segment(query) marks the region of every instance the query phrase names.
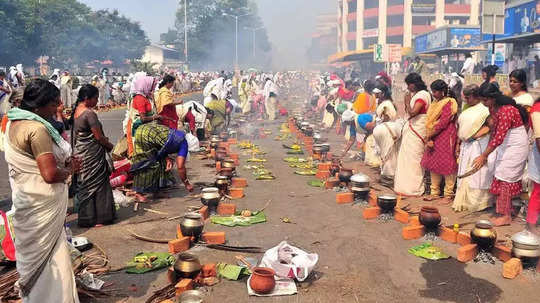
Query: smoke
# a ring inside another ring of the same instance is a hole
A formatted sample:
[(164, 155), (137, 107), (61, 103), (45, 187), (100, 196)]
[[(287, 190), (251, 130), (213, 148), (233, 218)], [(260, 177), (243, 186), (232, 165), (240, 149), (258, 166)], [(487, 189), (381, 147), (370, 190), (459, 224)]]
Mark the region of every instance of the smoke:
[(315, 31), (316, 17), (321, 14), (336, 13), (337, 9), (337, 0), (255, 0), (259, 8), (259, 13), (267, 29), (269, 37), (273, 50), (272, 63), (274, 70), (301, 68), (307, 65), (307, 58), (306, 53), (311, 41), (311, 34)]

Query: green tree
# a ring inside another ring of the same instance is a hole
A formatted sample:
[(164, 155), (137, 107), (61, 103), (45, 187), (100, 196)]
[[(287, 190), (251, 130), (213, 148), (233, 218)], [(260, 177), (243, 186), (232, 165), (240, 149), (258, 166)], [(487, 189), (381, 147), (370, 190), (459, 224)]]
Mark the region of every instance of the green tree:
[[(237, 15), (250, 14), (239, 19), (239, 35), (238, 48), (240, 66), (246, 66), (253, 62), (252, 55), (252, 33), (243, 29), (247, 27), (254, 28), (263, 27), (263, 23), (257, 13), (257, 6), (253, 1), (243, 0), (188, 0), (187, 8), (188, 20), (187, 28), (188, 36), (188, 56), (189, 64), (195, 68), (205, 68), (216, 69), (224, 67), (232, 67), (235, 51), (235, 19), (223, 14)], [(176, 34), (171, 30), (161, 37), (169, 44), (173, 44), (183, 52), (184, 48), (184, 1), (182, 1), (177, 11), (175, 24)], [(268, 54), (271, 48), (265, 29), (257, 30), (256, 48), (260, 57)], [(264, 60), (256, 60), (260, 63)]]

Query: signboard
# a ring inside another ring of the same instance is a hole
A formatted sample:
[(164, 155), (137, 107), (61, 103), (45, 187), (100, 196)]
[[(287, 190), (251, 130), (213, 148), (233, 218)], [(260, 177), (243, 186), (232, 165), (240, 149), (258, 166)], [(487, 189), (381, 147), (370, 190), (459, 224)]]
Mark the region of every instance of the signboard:
[(420, 35), (415, 39), (415, 48), (416, 52), (424, 52), (444, 48), (447, 46), (447, 28), (438, 30)]
[(505, 9), (504, 1), (500, 0), (483, 0), (482, 5), (482, 33), (487, 34), (500, 34), (504, 33), (504, 19)]
[(378, 37), (378, 28), (373, 28), (375, 29), (367, 29), (363, 30), (363, 34), (362, 36), (363, 38), (367, 38)]
[(450, 28), (450, 36), (451, 38), (450, 43), (450, 47), (455, 48), (467, 48), (476, 47), (480, 45), (481, 36), (479, 28)]
[(431, 1), (434, 3), (425, 3), (426, 1), (413, 0), (412, 3), (411, 9), (413, 14), (435, 14), (436, 9), (436, 5), (434, 2), (436, 1)]
[(384, 50), (384, 45), (380, 44), (375, 44), (373, 53), (374, 55), (374, 62), (383, 62), (385, 61)]
[[(496, 35), (495, 39), (508, 38), (513, 36), (517, 36), (534, 33), (540, 33), (540, 6), (534, 0), (514, 7), (508, 7), (505, 9), (504, 22), (504, 34), (500, 34)], [(491, 35), (483, 35), (482, 39), (485, 41), (491, 41), (492, 37)]]
[(402, 46), (399, 44), (388, 44), (387, 47), (387, 61), (390, 62), (401, 62), (402, 60)]
[[(506, 44), (502, 43), (496, 43), (495, 46), (495, 65), (499, 66), (500, 69), (502, 69), (506, 56)], [(490, 42), (488, 45), (488, 50), (486, 54), (485, 61), (487, 62), (491, 62), (492, 50), (493, 45)]]

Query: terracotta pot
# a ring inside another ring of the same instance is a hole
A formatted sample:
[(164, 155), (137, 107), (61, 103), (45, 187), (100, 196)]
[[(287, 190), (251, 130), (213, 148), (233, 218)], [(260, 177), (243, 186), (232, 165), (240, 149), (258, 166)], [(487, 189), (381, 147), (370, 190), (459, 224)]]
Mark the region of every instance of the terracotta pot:
[(275, 271), (270, 268), (261, 267), (257, 267), (253, 268), (253, 272), (251, 276), (250, 282), (250, 286), (256, 293), (265, 294), (270, 293), (274, 289), (275, 285), (275, 277), (274, 279)]
[(441, 220), (441, 216), (438, 210), (438, 208), (434, 207), (427, 206), (423, 206), (421, 209), (419, 217), (419, 221), (427, 228), (435, 228), (440, 224)]
[(244, 197), (244, 192), (243, 188), (230, 188), (229, 191), (229, 196), (234, 199), (239, 199)]

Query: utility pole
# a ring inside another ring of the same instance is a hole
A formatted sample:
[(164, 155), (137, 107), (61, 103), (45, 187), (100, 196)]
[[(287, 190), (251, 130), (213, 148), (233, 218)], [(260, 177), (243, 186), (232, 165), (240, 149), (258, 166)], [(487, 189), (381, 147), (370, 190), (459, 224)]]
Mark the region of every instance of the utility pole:
[(265, 27), (252, 28), (248, 27), (244, 27), (244, 29), (252, 31), (252, 56), (255, 57), (256, 51), (256, 31), (263, 29)]
[(188, 62), (188, 47), (187, 28), (187, 0), (184, 0), (184, 45), (185, 61), (186, 65)]

